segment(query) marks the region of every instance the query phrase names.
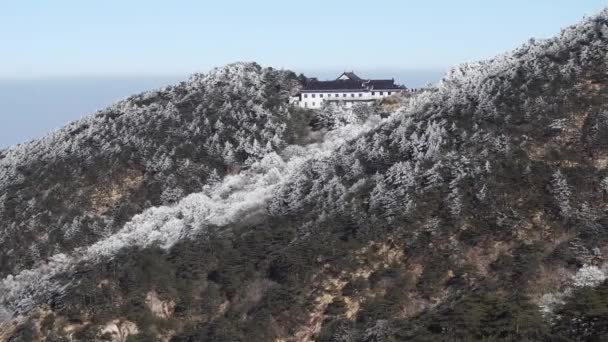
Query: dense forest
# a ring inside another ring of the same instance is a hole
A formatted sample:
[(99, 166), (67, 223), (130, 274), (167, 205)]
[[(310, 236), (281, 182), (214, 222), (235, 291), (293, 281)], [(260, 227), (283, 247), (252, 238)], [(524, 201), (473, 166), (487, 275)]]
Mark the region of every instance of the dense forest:
[(296, 74), (247, 63), (233, 64), (167, 89), (137, 95), (60, 130), (44, 139), (0, 151), (0, 339), (15, 341), (471, 341), (608, 341), (608, 101), (608, 10), (543, 41), (531, 40), (513, 51), (487, 61), (454, 67), (437, 86), (410, 97), (396, 96), (371, 105), (346, 109), (329, 105), (316, 111), (288, 107), (288, 96), (299, 89)]
[(77, 247), (90, 244), (116, 231), (135, 215), (147, 208), (173, 203), (191, 193), (201, 191), (203, 186), (256, 161), (269, 151), (279, 150), (303, 136), (305, 128), (296, 109), (287, 106), (288, 95), (298, 88), (295, 74), (243, 63), (230, 65), (205, 75), (195, 75), (181, 84), (133, 96), (91, 116), (71, 124), (40, 140), (0, 151), (0, 275), (15, 273), (55, 254), (68, 252)]

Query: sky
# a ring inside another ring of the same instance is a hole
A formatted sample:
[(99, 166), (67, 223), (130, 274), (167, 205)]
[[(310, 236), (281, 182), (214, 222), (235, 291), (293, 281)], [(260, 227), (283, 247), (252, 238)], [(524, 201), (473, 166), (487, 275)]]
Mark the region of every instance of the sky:
[(96, 1), (54, 0), (0, 1), (0, 148), (38, 137), (71, 121), (93, 112), (131, 94), (177, 82), (193, 72), (202, 72), (234, 61), (255, 61), (263, 65), (289, 69), (322, 78), (329, 78), (345, 70), (353, 70), (365, 77), (394, 77), (411, 88), (437, 81), (443, 72), (455, 64), (488, 58), (516, 47), (531, 38), (546, 38), (557, 34), (559, 30), (597, 12), (608, 5), (608, 0), (423, 0), (346, 1), (340, 0), (275, 1), (113, 0)]
[(44, 0), (10, 1), (0, 1), (0, 78), (9, 79), (63, 77), (186, 74), (236, 61), (256, 61), (264, 65), (306, 70), (328, 68), (354, 69), (387, 68), (420, 69), (444, 68), (460, 62), (485, 58), (510, 49), (532, 37), (550, 37), (564, 27), (600, 10), (608, 1), (592, 0), (423, 0), (346, 1), (340, 0), (272, 1), (126, 0), (83, 1), (79, 0)]

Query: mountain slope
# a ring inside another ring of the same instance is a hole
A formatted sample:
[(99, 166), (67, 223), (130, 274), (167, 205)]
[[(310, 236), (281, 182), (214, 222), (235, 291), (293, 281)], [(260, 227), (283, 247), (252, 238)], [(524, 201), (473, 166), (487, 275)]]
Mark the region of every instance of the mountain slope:
[(607, 233), (608, 151), (606, 101), (608, 94), (608, 10), (567, 29), (554, 39), (530, 42), (512, 52), (481, 63), (460, 66), (451, 71), (436, 88), (415, 97), (387, 119), (377, 118), (381, 105), (365, 111), (370, 120), (352, 123), (325, 134), (323, 142), (270, 151), (246, 169), (172, 205), (149, 209), (97, 243), (5, 278), (0, 285), (5, 318), (14, 318), (15, 325), (5, 323), (13, 338), (86, 340), (107, 339), (194, 341), (416, 341), (527, 340), (550, 341), (602, 341), (608, 336)]
[(299, 133), (296, 120), (291, 118), (293, 110), (285, 104), (290, 93), (296, 89), (297, 83), (292, 73), (261, 68), (257, 64), (232, 64), (205, 75), (197, 75), (178, 85), (133, 96), (91, 116), (73, 123), (43, 139), (0, 151), (0, 276), (32, 266), (35, 261), (91, 243), (115, 231), (134, 215), (149, 207), (175, 202), (189, 193), (200, 191), (210, 178), (216, 180), (257, 159), (269, 150), (279, 150), (296, 139)]

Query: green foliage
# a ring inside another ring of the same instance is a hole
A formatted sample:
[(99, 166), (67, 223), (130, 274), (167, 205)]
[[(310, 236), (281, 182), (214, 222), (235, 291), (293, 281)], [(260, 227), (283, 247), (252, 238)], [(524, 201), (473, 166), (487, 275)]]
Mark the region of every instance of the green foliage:
[(574, 341), (604, 341), (608, 340), (608, 283), (605, 283), (595, 288), (582, 288), (575, 290), (565, 303), (555, 311), (556, 320), (553, 329), (556, 335), (567, 337)]
[(328, 319), (323, 322), (323, 326), (321, 330), (315, 340), (315, 341), (320, 342), (332, 342), (336, 341), (347, 340), (342, 338), (350, 335), (349, 332), (353, 330), (353, 324), (351, 321), (343, 319)]
[(75, 332), (73, 336), (76, 340), (81, 341), (93, 341), (97, 338), (98, 332), (99, 327), (94, 325), (88, 324), (90, 325), (87, 325), (83, 328)]
[(141, 342), (150, 341), (145, 339), (138, 334), (139, 335), (130, 335), (126, 338), (125, 342)]
[(46, 315), (44, 319), (42, 321), (40, 325), (40, 328), (42, 332), (47, 332), (52, 330), (54, 326), (55, 322), (55, 316), (53, 313), (49, 313), (51, 314)]
[(426, 265), (421, 276), (416, 285), (416, 287), (420, 293), (424, 296), (428, 297), (432, 296), (442, 289), (443, 284), (442, 282), (445, 278), (449, 265), (444, 258), (444, 256), (436, 255), (432, 258), (431, 257), (432, 262)]
[(340, 316), (346, 313), (346, 304), (342, 298), (337, 297), (328, 305), (324, 313), (329, 316)]
[(452, 303), (447, 307), (441, 309), (436, 312), (426, 314), (417, 319), (415, 324), (407, 323), (403, 325), (397, 335), (404, 339), (416, 341), (449, 340), (458, 341), (531, 341), (542, 340), (550, 336), (549, 326), (542, 317), (536, 305), (530, 302), (528, 298), (517, 293), (510, 297), (501, 297), (488, 293), (468, 296)]
[(360, 294), (367, 288), (368, 284), (367, 280), (365, 278), (361, 277), (356, 277), (356, 278), (350, 281), (343, 287), (342, 291), (342, 295), (345, 296), (356, 296)]
[(9, 338), (7, 342), (30, 342), (34, 340), (38, 337), (35, 331), (35, 327), (32, 321), (28, 321), (18, 326), (14, 333)]
[(308, 142), (305, 140), (310, 132), (310, 125), (312, 114), (312, 110), (296, 107), (291, 108), (291, 114), (290, 119), (287, 123), (287, 127), (285, 135), (285, 142), (289, 144), (303, 145)]

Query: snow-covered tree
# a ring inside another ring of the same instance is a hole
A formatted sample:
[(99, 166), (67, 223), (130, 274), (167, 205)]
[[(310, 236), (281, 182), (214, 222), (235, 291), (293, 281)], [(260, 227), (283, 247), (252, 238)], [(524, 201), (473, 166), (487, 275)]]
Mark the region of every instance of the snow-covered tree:
[(572, 215), (573, 211), (570, 202), (571, 194), (571, 190), (569, 185), (565, 176), (561, 171), (562, 170), (558, 170), (553, 174), (553, 178), (551, 184), (552, 188), (552, 192), (559, 208), (561, 214), (564, 218), (568, 218)]
[(597, 286), (606, 280), (608, 276), (605, 271), (596, 266), (592, 265), (585, 265), (579, 269), (573, 278), (573, 285), (576, 287), (593, 287)]

